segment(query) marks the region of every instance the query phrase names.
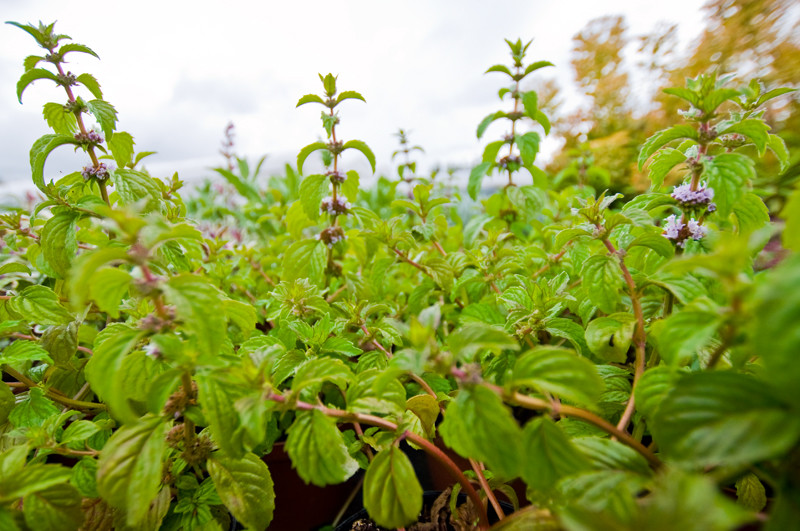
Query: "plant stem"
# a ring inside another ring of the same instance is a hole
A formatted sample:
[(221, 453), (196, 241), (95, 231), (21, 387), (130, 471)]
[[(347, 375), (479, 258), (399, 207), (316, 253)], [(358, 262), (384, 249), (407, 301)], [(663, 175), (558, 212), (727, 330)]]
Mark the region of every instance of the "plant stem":
[[(190, 447), (194, 444), (195, 432), (195, 425), (185, 414), (183, 418), (184, 422), (184, 450), (189, 451)], [(189, 401), (194, 397), (192, 382), (190, 372), (184, 371), (181, 376), (183, 391)]]
[(502, 519), (506, 516), (497, 499), (489, 485), (485, 477), (481, 463), (471, 458), (470, 457), (469, 461), (472, 468), (475, 473), (479, 483), (486, 494), (489, 501), (492, 505), (497, 515)]
[[(634, 391), (637, 384), (645, 369), (645, 360), (646, 338), (644, 318), (641, 303), (631, 274), (624, 262), (624, 259), (620, 257), (620, 266), (626, 283), (633, 307), (634, 315), (636, 319), (636, 327), (633, 338), (635, 349), (634, 374), (631, 393), (625, 409), (621, 418), (617, 425), (617, 429), (621, 431), (626, 431), (628, 425), (633, 415), (635, 407)], [(611, 254), (617, 254), (617, 250), (607, 238), (602, 241)]]
[(5, 364), (2, 370), (29, 388), (39, 388), (43, 390), (46, 396), (61, 404), (72, 408), (86, 410), (106, 410), (107, 406), (105, 404), (76, 400), (67, 397), (53, 389), (41, 387), (35, 382)]

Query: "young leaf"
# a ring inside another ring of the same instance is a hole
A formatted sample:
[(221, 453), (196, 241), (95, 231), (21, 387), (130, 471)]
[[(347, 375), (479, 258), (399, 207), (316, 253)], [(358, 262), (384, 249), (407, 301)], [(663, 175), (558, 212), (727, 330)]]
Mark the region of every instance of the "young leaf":
[(327, 144), (320, 142), (316, 142), (303, 147), (297, 157), (297, 163), (298, 173), (302, 174), (303, 169), (303, 165), (308, 156), (315, 151), (323, 149), (328, 149)]
[(161, 190), (156, 181), (145, 172), (123, 168), (119, 168), (109, 173), (111, 180), (122, 204), (127, 205), (131, 205), (142, 201), (144, 204), (144, 211), (149, 212), (157, 209), (162, 197)]
[(506, 115), (503, 111), (498, 111), (489, 115), (482, 120), (477, 129), (477, 138), (481, 138), (487, 127), (494, 121)]
[(26, 71), (20, 78), (17, 84), (16, 89), (18, 100), (21, 104), (21, 98), (24, 91), (33, 81), (40, 79), (49, 79), (57, 83), (58, 83), (58, 77), (47, 69), (35, 68)]
[(662, 185), (664, 178), (676, 165), (686, 161), (687, 157), (679, 150), (671, 148), (666, 148), (657, 152), (654, 156), (648, 167), (649, 173), (649, 177), (652, 183), (651, 189), (656, 190)]
[(219, 497), (234, 517), (248, 528), (262, 531), (266, 529), (272, 520), (275, 506), (275, 496), (273, 482), (267, 465), (252, 453), (247, 453), (240, 459), (234, 459), (215, 452), (207, 461), (208, 472), (214, 483)]
[(76, 225), (80, 216), (73, 211), (65, 210), (56, 214), (46, 222), (41, 234), (42, 254), (52, 268), (61, 278), (65, 278), (77, 250)]
[(170, 278), (162, 287), (166, 301), (175, 306), (177, 316), (183, 323), (183, 327), (193, 333), (197, 340), (197, 347), (201, 352), (212, 356), (217, 354), (226, 332), (226, 320), (219, 310), (222, 305), (222, 293), (204, 277), (186, 273)]
[(132, 157), (134, 153), (134, 142), (133, 138), (129, 133), (122, 131), (116, 133), (106, 142), (113, 156), (116, 163), (119, 168), (124, 168), (132, 162)]
[(355, 202), (358, 196), (360, 176), (355, 170), (351, 170), (346, 173), (347, 177), (346, 181), (340, 185), (341, 191), (351, 203)]
[(378, 525), (389, 528), (398, 528), (416, 522), (423, 503), (422, 490), (410, 460), (400, 449), (392, 445), (377, 454), (367, 470), (364, 481), (364, 506), (370, 516)]
[(641, 149), (638, 160), (638, 167), (640, 171), (648, 159), (658, 150), (668, 143), (677, 139), (684, 138), (698, 140), (698, 133), (694, 128), (688, 125), (679, 125), (657, 132), (644, 143)]
[(300, 98), (296, 106), (297, 107), (305, 104), (314, 102), (316, 103), (325, 104), (324, 100), (320, 97), (314, 94), (307, 94)]
[(30, 161), (32, 172), (32, 179), (37, 188), (43, 191), (46, 189), (43, 176), (45, 161), (52, 150), (61, 145), (68, 144), (73, 144), (77, 145), (78, 141), (72, 136), (60, 134), (49, 134), (41, 137), (32, 145), (30, 152)]
[(92, 50), (88, 47), (84, 45), (76, 43), (68, 43), (63, 45), (59, 48), (58, 53), (63, 56), (70, 52), (79, 52), (91, 55), (99, 59), (99, 56)]
[(337, 105), (342, 101), (346, 99), (357, 99), (366, 102), (366, 101), (361, 94), (355, 91), (343, 91), (337, 96), (336, 103)]
[(102, 100), (103, 96), (101, 88), (97, 80), (91, 74), (83, 73), (77, 76), (77, 81), (84, 85), (97, 100)]
[(323, 175), (316, 174), (307, 176), (301, 181), (299, 189), (300, 201), (307, 217), (311, 220), (315, 220), (319, 219), (321, 202), (323, 198), (327, 193), (329, 189), (329, 180)]
[(523, 93), (522, 98), (525, 114), (532, 119), (535, 119), (537, 111), (539, 111), (538, 106), (538, 94), (534, 91), (530, 91)]
[(298, 474), (305, 482), (320, 486), (344, 482), (358, 470), (359, 465), (349, 454), (342, 433), (336, 426), (335, 422), (316, 409), (312, 411), (299, 413), (288, 431), (286, 449)]
[(553, 66), (555, 65), (548, 61), (538, 61), (527, 66), (523, 74), (523, 78), (524, 77), (533, 72), (544, 67)]
[(550, 121), (546, 115), (542, 111), (537, 110), (535, 114), (532, 118), (542, 126), (546, 135), (548, 135), (551, 129), (551, 125)]
[(166, 447), (165, 438), (168, 426), (160, 417), (147, 415), (134, 424), (125, 425), (116, 431), (107, 442), (99, 459), (97, 475), (97, 488), (101, 496), (112, 505), (126, 511), (128, 525), (134, 526), (144, 518), (152, 501), (158, 494), (161, 481), (163, 455)]
[(482, 180), (492, 166), (493, 162), (487, 161), (476, 166), (471, 170), (467, 189), (470, 196), (473, 200), (477, 200), (479, 190), (480, 190)]
[(482, 323), (470, 323), (459, 328), (448, 337), (448, 344), (453, 354), (459, 359), (465, 361), (471, 361), (474, 356), (481, 351), (488, 350), (498, 354), (504, 350), (519, 350), (519, 345), (516, 340), (502, 329)]
[(366, 143), (359, 140), (351, 140), (344, 143), (343, 149), (356, 149), (360, 151), (366, 157), (370, 164), (371, 168), (374, 174), (376, 167), (376, 162), (375, 157), (373, 153)]
[(76, 118), (74, 114), (66, 110), (62, 104), (49, 102), (43, 106), (43, 115), (48, 124), (56, 133), (64, 135), (73, 135), (78, 129)]
[(509, 77), (513, 77), (513, 75), (510, 70), (506, 66), (498, 64), (492, 66), (488, 69), (487, 69), (485, 73), (495, 72), (499, 72), (507, 74)]
[(97, 99), (86, 101), (86, 106), (89, 111), (95, 118), (99, 124), (105, 136), (106, 141), (110, 140), (113, 136), (117, 118), (117, 113), (113, 106), (103, 100)]

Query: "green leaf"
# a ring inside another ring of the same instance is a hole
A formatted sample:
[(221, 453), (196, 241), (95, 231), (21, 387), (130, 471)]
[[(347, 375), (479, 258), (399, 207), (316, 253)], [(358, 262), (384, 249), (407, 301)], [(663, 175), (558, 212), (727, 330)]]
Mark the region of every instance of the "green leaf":
[(476, 132), (477, 138), (481, 138), (488, 127), (492, 122), (496, 120), (505, 116), (505, 113), (502, 111), (498, 111), (485, 117), (480, 123), (478, 127)]
[(587, 259), (582, 268), (583, 284), (586, 288), (590, 299), (600, 310), (606, 313), (613, 313), (618, 305), (623, 281), (622, 271), (617, 258), (606, 255), (593, 255)]
[[(406, 406), (406, 391), (402, 384), (396, 379), (385, 381), (378, 376), (382, 374), (378, 369), (367, 369), (357, 375), (347, 389), (346, 397), (347, 409), (354, 412), (370, 414), (391, 415), (402, 416)], [(435, 411), (438, 415), (438, 406)]]
[(590, 437), (578, 437), (573, 440), (573, 444), (588, 458), (594, 468), (606, 470), (616, 470), (632, 472), (647, 478), (652, 475), (650, 466), (645, 458), (635, 450), (621, 442), (610, 439), (588, 436)]
[(32, 171), (32, 179), (34, 183), (40, 190), (45, 191), (44, 174), (44, 168), (46, 160), (51, 151), (60, 145), (69, 144), (77, 145), (78, 141), (71, 135), (55, 134), (49, 134), (43, 136), (34, 142), (31, 148), (29, 157)]
[(549, 346), (540, 346), (521, 355), (517, 360), (509, 383), (516, 387), (528, 387), (554, 394), (564, 399), (579, 405), (595, 408), (600, 395), (604, 389), (604, 385), (594, 365), (589, 360), (577, 356), (573, 351)]
[(369, 147), (363, 141), (357, 140), (351, 140), (344, 143), (343, 149), (355, 149), (361, 152), (366, 157), (370, 164), (373, 173), (375, 172), (376, 166), (376, 162), (375, 157), (373, 153)]
[(785, 172), (789, 164), (789, 153), (784, 140), (779, 135), (769, 134), (768, 147), (774, 153), (779, 162), (781, 172)]
[(648, 175), (652, 183), (652, 189), (658, 189), (663, 183), (665, 176), (677, 165), (686, 161), (687, 157), (682, 151), (671, 148), (665, 148), (655, 153), (648, 167)]
[(492, 166), (493, 162), (487, 161), (476, 166), (471, 170), (467, 189), (470, 196), (473, 200), (477, 200), (479, 189), (480, 191), (482, 180)]
[(448, 344), (454, 356), (458, 359), (464, 361), (471, 361), (477, 353), (486, 350), (498, 354), (504, 350), (519, 350), (519, 344), (515, 339), (502, 329), (482, 323), (467, 323), (448, 336)]
[(61, 444), (67, 444), (73, 442), (79, 442), (87, 439), (101, 430), (100, 426), (93, 422), (88, 420), (78, 420), (71, 423), (64, 431), (60, 439)]
[(46, 222), (42, 230), (40, 244), (42, 248), (42, 253), (45, 259), (61, 279), (66, 277), (72, 261), (78, 249), (76, 231), (76, 224), (79, 219), (79, 215), (73, 211), (65, 210), (56, 214)]
[(535, 119), (537, 111), (539, 111), (538, 106), (538, 94), (534, 91), (529, 91), (522, 94), (522, 100), (526, 115), (532, 119)]
[(145, 517), (152, 501), (156, 498), (160, 489), (163, 460), (166, 445), (165, 438), (168, 426), (160, 417), (147, 415), (135, 423), (123, 426), (116, 431), (107, 442), (99, 458), (97, 476), (97, 488), (101, 496), (113, 506), (126, 511), (128, 525), (134, 526)]
[(732, 210), (737, 222), (739, 234), (749, 234), (761, 228), (770, 221), (769, 212), (766, 206), (760, 197), (752, 193), (746, 193), (737, 201), (732, 205)]
[(688, 102), (694, 106), (694, 107), (699, 108), (700, 98), (698, 94), (693, 90), (688, 89), (683, 87), (671, 87), (661, 90), (665, 93), (671, 95), (676, 96)]
[(106, 142), (111, 151), (118, 168), (124, 168), (131, 163), (134, 152), (134, 148), (133, 147), (135, 143), (132, 136), (129, 133), (122, 131), (116, 133)]
[(15, 262), (8, 262), (0, 266), (0, 275), (4, 275), (14, 273), (21, 273), (27, 275), (31, 275), (31, 271), (29, 267), (23, 263)]
[(203, 353), (214, 356), (219, 350), (226, 332), (226, 323), (224, 317), (219, 310), (222, 306), (223, 294), (205, 278), (192, 274), (186, 273), (170, 278), (162, 287), (166, 301), (175, 306), (177, 316), (183, 322), (183, 328), (193, 333), (197, 340), (197, 348)]
[(757, 148), (759, 155), (763, 156), (769, 143), (769, 133), (770, 127), (762, 119), (746, 119), (731, 125), (718, 132), (719, 135), (731, 134), (738, 133), (750, 139)]
[(37, 343), (33, 341), (23, 340), (16, 340), (4, 348), (0, 353), (0, 364), (16, 365), (20, 363), (43, 360), (49, 363), (54, 363), (48, 352)]
[(123, 298), (128, 294), (133, 278), (130, 273), (122, 269), (116, 268), (102, 268), (94, 275), (92, 284), (89, 287), (90, 298), (95, 301), (99, 309), (107, 313), (113, 318), (118, 318), (120, 314), (120, 304)]
[(652, 333), (656, 340), (659, 348), (659, 352), (664, 361), (675, 366), (680, 366), (691, 363), (696, 357), (700, 351), (709, 345), (722, 321), (721, 317), (718, 313), (690, 307), (684, 307), (678, 312), (673, 313), (666, 319), (654, 324)]
[(533, 119), (537, 122), (544, 128), (545, 135), (548, 135), (551, 129), (551, 123), (548, 117), (541, 111), (537, 111), (533, 117)]
[(796, 187), (789, 197), (781, 211), (780, 216), (786, 223), (781, 235), (783, 246), (796, 252), (800, 251), (800, 187)]
[(208, 470), (221, 500), (236, 519), (250, 529), (265, 530), (272, 520), (275, 506), (275, 495), (273, 483), (268, 467), (264, 462), (252, 453), (247, 453), (240, 459), (234, 459), (215, 452), (207, 462)]
[(72, 474), (70, 480), (84, 497), (89, 498), (98, 498), (96, 475), (97, 473), (97, 459), (85, 457), (72, 467)]
[(10, 412), (8, 420), (17, 428), (32, 427), (40, 427), (49, 418), (62, 412), (52, 401), (44, 396), (44, 392), (41, 388), (35, 387), (30, 389), (26, 397), (19, 401), (14, 409)]
[(786, 405), (771, 395), (763, 383), (752, 376), (724, 371), (685, 374), (680, 378), (661, 404), (652, 423), (653, 432), (665, 457), (675, 462), (691, 466), (739, 466), (779, 456), (795, 445), (800, 437), (800, 418)]
[(91, 55), (99, 59), (99, 57), (93, 50), (86, 46), (81, 44), (75, 43), (68, 43), (63, 45), (58, 49), (58, 53), (63, 56), (70, 52), (79, 52)]
[(698, 140), (698, 133), (694, 128), (688, 125), (679, 125), (657, 132), (644, 143), (640, 151), (638, 159), (638, 167), (640, 171), (648, 159), (658, 150), (670, 142), (678, 139), (685, 138), (694, 140)]
[(36, 67), (40, 62), (45, 61), (45, 57), (32, 55), (31, 56), (27, 56), (23, 62), (24, 72), (30, 70)]
[(296, 108), (300, 106), (305, 104), (314, 102), (315, 103), (325, 104), (325, 101), (320, 97), (314, 94), (307, 94), (300, 98), (297, 104), (296, 103)]
[(553, 336), (568, 339), (578, 353), (584, 356), (588, 354), (589, 348), (585, 341), (584, 332), (584, 328), (577, 323), (569, 319), (563, 318), (553, 318), (547, 320), (545, 330)]
[(97, 100), (102, 100), (103, 96), (101, 88), (97, 80), (91, 74), (83, 73), (77, 76), (77, 81), (84, 85)]
[(117, 117), (117, 113), (113, 106), (105, 101), (100, 99), (95, 99), (86, 102), (86, 106), (88, 110), (95, 118), (99, 124), (105, 136), (105, 140), (107, 141), (111, 139), (114, 133)]
[(312, 359), (307, 361), (297, 369), (292, 385), (292, 390), (298, 392), (303, 389), (308, 388), (318, 391), (323, 382), (331, 382), (344, 391), (348, 383), (353, 377), (352, 371), (340, 359), (320, 357), (322, 358)]
[(519, 149), (524, 166), (529, 167), (532, 165), (539, 150), (540, 136), (534, 132), (529, 132), (522, 135), (518, 135), (514, 138)]
[(335, 421), (317, 410), (299, 413), (288, 431), (286, 449), (298, 474), (305, 482), (320, 486), (344, 482), (358, 470), (359, 465), (349, 454), (342, 433), (336, 426)]
[(551, 491), (561, 478), (589, 469), (589, 462), (580, 450), (575, 447), (570, 440), (557, 424), (547, 417), (537, 417), (526, 424), (523, 433), (522, 450), (525, 457), (523, 466), (521, 470), (522, 476), (528, 487), (543, 492)]
[(482, 156), (482, 163), (494, 163), (502, 146), (508, 144), (503, 140), (499, 140), (497, 141), (491, 142), (484, 147), (484, 152)]
[(15, 297), (10, 300), (11, 308), (22, 316), (26, 321), (42, 325), (54, 325), (67, 324), (75, 319), (61, 304), (58, 296), (50, 288), (40, 285), (32, 285), (24, 289)]
[(548, 61), (538, 61), (527, 66), (523, 74), (523, 78), (532, 72), (533, 72), (544, 67), (554, 66), (554, 64)]
[(119, 168), (109, 173), (111, 180), (122, 204), (127, 205), (131, 205), (141, 201), (146, 204), (144, 206), (144, 211), (151, 211), (156, 209), (161, 200), (162, 196), (161, 189), (153, 178), (146, 173), (140, 171), (122, 168)]
[(422, 489), (416, 475), (413, 467), (407, 456), (396, 446), (392, 445), (377, 454), (367, 470), (364, 481), (364, 506), (370, 516), (378, 525), (389, 528), (399, 528), (416, 522), (422, 507)]
[(234, 186), (239, 194), (252, 201), (260, 201), (261, 199), (260, 195), (257, 189), (253, 184), (246, 180), (241, 178), (230, 170), (223, 168), (214, 168), (214, 170), (225, 178), (227, 182), (228, 182)]
[(144, 332), (121, 323), (113, 323), (100, 332), (95, 340), (93, 354), (86, 366), (85, 372), (87, 380), (91, 383), (93, 391), (110, 406), (113, 413), (118, 417), (127, 422), (135, 420), (136, 416), (131, 410), (126, 397), (122, 392), (121, 381), (124, 377), (122, 373), (123, 359), (136, 345)]
[(297, 168), (298, 173), (302, 174), (303, 169), (303, 165), (308, 156), (315, 151), (323, 149), (328, 149), (327, 144), (320, 142), (316, 142), (303, 147), (297, 157)]
[(316, 174), (305, 177), (300, 184), (299, 191), (300, 201), (307, 217), (311, 220), (315, 220), (319, 219), (321, 202), (323, 198), (329, 191), (329, 180), (323, 175)]
[(642, 246), (651, 249), (661, 256), (668, 259), (674, 257), (674, 245), (666, 238), (660, 234), (647, 232), (638, 236), (629, 244), (628, 249), (638, 246)]
[(44, 531), (74, 531), (79, 529), (84, 521), (84, 515), (81, 504), (81, 496), (77, 489), (68, 483), (61, 483), (30, 494), (23, 498), (23, 511), (26, 523), (33, 529)]
[(497, 394), (485, 387), (479, 385), (474, 387), (461, 389), (455, 399), (448, 404), (444, 420), (439, 429), (446, 445), (465, 457), (470, 457), (485, 463), (495, 475), (510, 479), (520, 475), (520, 456), (526, 455), (523, 448), (521, 431), (510, 411)]
[(72, 135), (78, 130), (77, 121), (74, 114), (66, 110), (63, 104), (52, 103), (46, 103), (43, 107), (43, 115), (47, 123), (56, 133), (64, 135)]
[(245, 450), (242, 444), (242, 433), (240, 429), (240, 419), (234, 404), (244, 393), (237, 380), (231, 378), (227, 378), (225, 373), (213, 372), (215, 373), (197, 373), (195, 379), (198, 389), (198, 401), (202, 405), (204, 414), (209, 424), (213, 438), (223, 453), (238, 460), (244, 456)]
[(687, 273), (683, 274), (671, 274), (659, 272), (648, 280), (653, 284), (672, 293), (679, 302), (683, 304), (687, 304), (697, 298), (707, 295), (707, 291), (703, 283), (693, 276)]
[(11, 411), (15, 405), (15, 396), (10, 389), (12, 389), (7, 385), (0, 385), (0, 425), (5, 424)]
[[(290, 206), (284, 218), (287, 229), (292, 238), (296, 240), (302, 239), (302, 231), (313, 223), (305, 213), (302, 201), (295, 201)], [(317, 208), (317, 213), (320, 211)]]
[(590, 322), (585, 331), (585, 338), (590, 350), (603, 360), (619, 363), (625, 363), (627, 359), (627, 353), (632, 340), (636, 325), (636, 320), (633, 315), (622, 312), (610, 314), (606, 317), (600, 317)]
[(485, 73), (495, 72), (499, 72), (504, 73), (511, 77), (513, 77), (513, 75), (510, 70), (506, 66), (498, 64), (492, 66), (488, 69), (487, 69)]
[(319, 285), (323, 283), (327, 257), (326, 247), (319, 240), (313, 239), (309, 239), (296, 242), (287, 249), (284, 258), (282, 266), (282, 279), (288, 282), (294, 281), (298, 279), (307, 278), (314, 284)]
[(35, 68), (26, 71), (20, 78), (16, 86), (16, 91), (19, 103), (22, 103), (21, 98), (24, 91), (33, 81), (40, 79), (49, 79), (57, 83), (58, 83), (58, 77), (47, 69)]
[(346, 173), (347, 177), (346, 181), (340, 185), (340, 188), (343, 193), (351, 203), (355, 202), (358, 196), (360, 176), (355, 170), (351, 170)]
[(343, 91), (337, 96), (336, 103), (337, 105), (344, 100), (349, 99), (357, 99), (366, 102), (366, 101), (361, 94), (355, 91)]
[(764, 486), (758, 478), (752, 473), (748, 473), (737, 480), (735, 484), (737, 496), (737, 504), (753, 512), (759, 512), (763, 510), (767, 503), (766, 491)]

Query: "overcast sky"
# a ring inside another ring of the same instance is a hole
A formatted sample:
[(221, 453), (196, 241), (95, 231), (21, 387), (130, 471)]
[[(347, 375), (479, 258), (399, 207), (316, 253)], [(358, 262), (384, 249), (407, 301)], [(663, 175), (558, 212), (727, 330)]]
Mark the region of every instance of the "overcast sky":
[[(502, 135), (502, 126), (490, 129), (482, 142), (475, 138), (475, 127), (486, 114), (508, 106), (497, 99), (497, 90), (505, 84), (502, 74), (482, 74), (492, 64), (510, 62), (504, 38), (535, 39), (529, 51), (529, 60), (549, 59), (557, 67), (540, 70), (538, 76), (555, 77), (568, 92), (567, 106), (580, 104), (574, 92), (569, 57), (573, 36), (592, 18), (623, 13), (634, 36), (650, 32), (658, 22), (680, 23), (680, 37), (684, 45), (697, 35), (702, 27), (701, 0), (560, 0), (457, 0), (269, 1), (149, 0), (79, 3), (66, 0), (0, 0), (1, 19), (20, 22), (57, 21), (56, 30), (95, 50), (102, 59), (71, 53), (68, 69), (75, 73), (90, 72), (100, 81), (105, 99), (117, 108), (120, 128), (134, 135), (137, 150), (159, 152), (148, 159), (147, 168), (157, 177), (170, 177), (174, 171), (189, 179), (210, 175), (208, 168), (223, 163), (218, 152), (224, 129), (229, 121), (236, 123), (236, 153), (254, 158), (267, 153), (270, 167), (293, 161), (299, 149), (323, 135), (319, 115), (322, 107), (310, 105), (294, 109), (301, 95), (322, 91), (317, 72), (339, 74), (339, 90), (358, 90), (368, 103), (352, 100), (340, 105), (341, 125), (337, 128), (340, 138), (366, 140), (377, 156), (379, 172), (392, 173), (391, 153), (397, 148), (394, 133), (401, 127), (412, 131), (411, 140), (427, 149), (419, 161), (422, 170), (438, 164), (470, 164), (479, 158), (485, 143)], [(21, 183), (30, 182), (28, 154), (32, 142), (49, 131), (41, 115), (42, 103), (65, 101), (64, 91), (43, 80), (27, 88), (20, 106), (14, 93), (24, 57), (40, 51), (31, 37), (13, 26), (1, 25), (0, 34), (0, 181)], [(86, 164), (86, 155), (65, 147), (46, 165), (46, 179), (55, 179)], [(354, 154), (344, 165), (360, 164)]]

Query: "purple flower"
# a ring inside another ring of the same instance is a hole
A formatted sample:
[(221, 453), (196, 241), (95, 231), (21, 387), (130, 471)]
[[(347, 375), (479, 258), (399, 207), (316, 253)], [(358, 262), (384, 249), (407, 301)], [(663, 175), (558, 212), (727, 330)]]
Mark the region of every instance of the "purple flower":
[(664, 228), (664, 236), (669, 239), (674, 240), (680, 239), (681, 232), (684, 227), (684, 225), (674, 214), (666, 218)]
[(349, 210), (351, 206), (349, 202), (339, 196), (335, 199), (331, 197), (327, 197), (322, 200), (320, 210), (323, 214), (326, 212), (331, 215), (337, 215), (346, 214)]
[(708, 205), (714, 197), (714, 191), (712, 188), (708, 188), (703, 184), (696, 190), (691, 190), (691, 184), (684, 184), (675, 187), (671, 196), (684, 207), (690, 207)]
[(110, 168), (104, 163), (100, 163), (96, 166), (87, 166), (83, 168), (81, 173), (84, 180), (88, 180), (94, 178), (100, 181), (106, 180), (109, 176), (109, 171), (114, 168)]
[(675, 215), (671, 215), (665, 219), (663, 235), (674, 242), (678, 247), (683, 248), (687, 239), (699, 240), (707, 235), (708, 229), (700, 224), (696, 219), (692, 218), (685, 224)]

